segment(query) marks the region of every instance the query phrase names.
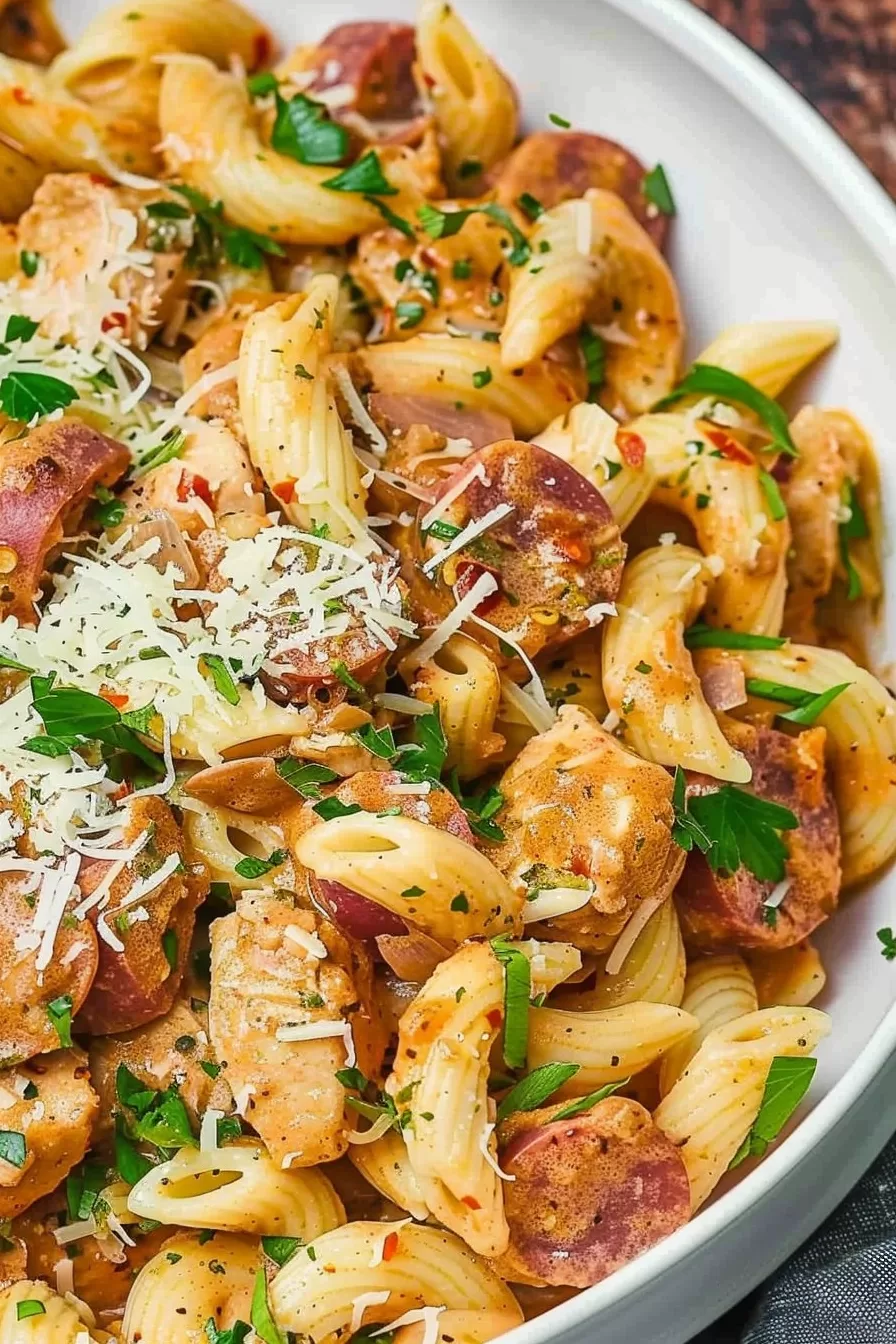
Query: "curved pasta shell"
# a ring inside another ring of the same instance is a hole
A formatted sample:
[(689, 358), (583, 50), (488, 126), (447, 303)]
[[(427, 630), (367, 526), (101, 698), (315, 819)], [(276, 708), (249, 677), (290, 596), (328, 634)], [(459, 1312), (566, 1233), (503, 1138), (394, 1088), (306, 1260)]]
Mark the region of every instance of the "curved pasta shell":
[(520, 435), (529, 438), (581, 400), (575, 379), (558, 364), (540, 360), (515, 373), (504, 368), (493, 345), (470, 338), (428, 333), (402, 342), (388, 342), (365, 347), (360, 356), (376, 389), (382, 392), (433, 396), (450, 402), (463, 401), (470, 409), (489, 411), (508, 417)]
[(127, 1207), (137, 1217), (180, 1226), (298, 1237), (306, 1242), (344, 1222), (344, 1209), (328, 1179), (318, 1169), (282, 1170), (273, 1163), (262, 1144), (255, 1141), (244, 1141), (209, 1151), (184, 1148), (172, 1159), (153, 1168), (131, 1189)]
[[(517, 1310), (446, 1310), (439, 1315), (436, 1344), (482, 1344), (503, 1334), (522, 1322), (522, 1312)], [(399, 1328), (395, 1335), (395, 1344), (424, 1344), (426, 1326), (423, 1321)]]
[(347, 1154), (353, 1165), (379, 1193), (423, 1223), (430, 1215), (419, 1181), (415, 1175), (403, 1137), (393, 1128), (370, 1144), (350, 1144)]
[[(355, 1300), (367, 1293), (388, 1294), (385, 1304), (380, 1296), (375, 1307), (366, 1307), (359, 1325), (366, 1320), (397, 1319), (403, 1312), (428, 1306), (443, 1306), (450, 1310), (497, 1310), (513, 1314), (518, 1310), (512, 1294), (495, 1272), (450, 1232), (424, 1225), (408, 1225), (397, 1229), (390, 1223), (355, 1222), (317, 1239), (312, 1248), (314, 1257), (301, 1248), (273, 1279), (268, 1299), (279, 1326), (312, 1337), (316, 1344), (332, 1344), (352, 1324)], [(385, 1238), (394, 1232), (397, 1242), (388, 1261), (377, 1262)]]
[(489, 1052), (503, 1021), (504, 971), (488, 943), (467, 944), (438, 966), (400, 1020), (395, 1065), (386, 1088), (394, 1098), (409, 1096), (410, 1123), (401, 1127), (411, 1164), (430, 1212), (480, 1254), (497, 1257), (508, 1248), (509, 1232), (503, 1209), (502, 1179), (497, 1172), (496, 1145), (488, 1121)]
[(518, 931), (523, 897), (516, 894), (492, 863), (471, 845), (444, 831), (436, 835), (430, 826), (408, 817), (357, 813), (312, 826), (295, 844), (295, 858), (318, 878), (339, 883), (415, 923), (437, 938), (459, 943), (468, 937)]
[(684, 1007), (688, 1011), (693, 1011), (683, 1000), (685, 985), (685, 952), (676, 910), (672, 899), (666, 899), (649, 919), (635, 940), (617, 974), (611, 975), (606, 972), (606, 957), (598, 958), (594, 988), (579, 992), (559, 994), (553, 1002), (558, 1007), (574, 1011), (616, 1007), (635, 1002), (652, 1002)]
[(853, 885), (877, 871), (896, 854), (896, 705), (886, 689), (873, 675), (839, 651), (797, 644), (772, 651), (738, 651), (738, 656), (748, 677), (770, 680), (818, 693), (845, 682), (850, 685), (818, 717), (817, 722), (827, 730), (827, 753), (830, 758), (841, 829), (843, 886)]
[(173, 1344), (177, 1341), (202, 1341), (208, 1320), (223, 1328), (238, 1319), (249, 1320), (254, 1283), (262, 1261), (259, 1243), (254, 1237), (221, 1233), (201, 1244), (197, 1235), (181, 1233), (174, 1236), (140, 1271), (128, 1296), (122, 1330), (127, 1344)]
[(227, 883), (234, 891), (256, 890), (288, 885), (290, 873), (279, 864), (261, 877), (245, 878), (235, 869), (246, 856), (246, 849), (237, 849), (229, 832), (235, 832), (252, 842), (252, 852), (266, 856), (283, 847), (283, 831), (258, 817), (228, 808), (206, 805), (194, 799), (186, 799), (182, 801), (184, 835), (189, 848), (189, 857), (192, 862), (200, 861), (207, 866), (211, 881)]
[(599, 397), (610, 411), (626, 417), (643, 413), (674, 387), (682, 357), (684, 326), (675, 279), (655, 245), (616, 193), (592, 188), (581, 200), (565, 201), (542, 214), (532, 230), (531, 243), (538, 264), (514, 268), (511, 279), (507, 318), (501, 337), (501, 361), (510, 369), (532, 362), (565, 334), (576, 330), (584, 318), (620, 328), (622, 340), (606, 342), (605, 378)]
[[(21, 1279), (0, 1291), (0, 1338), (4, 1344), (104, 1344), (113, 1338), (104, 1331), (95, 1328), (87, 1329), (87, 1311), (83, 1318), (74, 1304), (51, 1290), (43, 1280)], [(18, 1319), (17, 1306), (27, 1301), (37, 1301), (43, 1306), (43, 1313)]]
[(485, 771), (504, 746), (504, 739), (494, 728), (501, 701), (500, 675), (493, 661), (482, 646), (463, 634), (457, 633), (451, 637), (434, 658), (419, 666), (410, 661), (406, 668), (410, 692), (417, 698), (440, 709), (440, 717), (448, 748), (445, 764), (446, 770), (456, 769), (461, 780), (473, 779)]
[(306, 295), (284, 300), (254, 313), (249, 319), (240, 346), (239, 402), (251, 459), (280, 501), (289, 520), (305, 530), (325, 524), (334, 540), (370, 543), (364, 528), (365, 494), (351, 440), (342, 423), (324, 362), (331, 348), (340, 285), (335, 275), (317, 275), (310, 281)]
[(687, 1068), (654, 1113), (654, 1122), (679, 1148), (688, 1173), (693, 1209), (699, 1207), (713, 1190), (751, 1128), (760, 1107), (769, 1068), (775, 1056), (807, 1056), (830, 1031), (830, 1018), (814, 1009), (771, 1008), (748, 1014), (715, 1029), (707, 1036)]
[(720, 367), (738, 375), (770, 397), (775, 398), (811, 363), (839, 340), (839, 328), (834, 323), (818, 321), (770, 321), (742, 324), (727, 328), (702, 351), (695, 362)]
[(269, 747), (284, 744), (294, 737), (307, 736), (307, 723), (298, 711), (290, 706), (281, 706), (267, 699), (260, 705), (248, 687), (239, 686), (239, 704), (231, 706), (210, 689), (208, 698), (194, 698), (190, 714), (182, 717), (171, 740), (172, 751), (175, 757), (204, 761), (209, 764), (216, 764), (237, 748), (243, 748), (239, 755), (255, 755)]
[[(322, 184), (339, 170), (306, 165), (273, 150), (262, 138), (255, 122), (244, 82), (217, 70), (212, 63), (198, 56), (166, 63), (159, 96), (159, 123), (170, 167), (210, 198), (223, 200), (227, 216), (236, 224), (276, 238), (279, 243), (340, 244), (382, 223), (382, 216), (358, 194), (327, 189)], [(388, 198), (397, 212), (413, 217), (396, 196)]]
[(594, 1089), (639, 1073), (653, 1064), (668, 1050), (694, 1032), (699, 1024), (696, 1018), (678, 1008), (664, 1004), (639, 1002), (600, 1010), (570, 1012), (549, 1007), (530, 1009), (528, 1063), (531, 1071), (547, 1063), (564, 1062), (579, 1064), (579, 1072), (555, 1094), (556, 1098), (584, 1095)]
[[(533, 441), (566, 461), (596, 486), (612, 509), (620, 531), (624, 531), (650, 497), (656, 478), (655, 462), (647, 454), (641, 466), (633, 467), (625, 462), (616, 443), (618, 422), (596, 403), (584, 402), (550, 423)], [(636, 430), (639, 422), (633, 422), (629, 429)]]
[(715, 1029), (756, 1010), (759, 1006), (753, 978), (743, 958), (738, 953), (697, 959), (688, 967), (681, 1007), (696, 1017), (700, 1024), (698, 1031), (668, 1052), (661, 1061), (659, 1073), (660, 1094), (665, 1095), (685, 1069), (708, 1034)]
[(417, 50), (423, 79), (436, 116), (447, 182), (451, 192), (462, 195), (469, 190), (469, 181), (462, 172), (462, 165), (472, 163), (488, 168), (508, 154), (517, 137), (517, 103), (512, 87), (488, 52), (479, 43), (451, 6), (440, 0), (423, 0), (417, 20)]
[(607, 701), (625, 723), (625, 743), (648, 760), (705, 773), (733, 783), (748, 783), (752, 772), (747, 760), (729, 745), (704, 697), (690, 654), (683, 642), (684, 628), (692, 622), (704, 604), (708, 588), (708, 570), (701, 554), (688, 547), (672, 545), (653, 548), (640, 554), (624, 571), (622, 588), (617, 602), (618, 616), (606, 623), (603, 644), (603, 683)]
[(755, 984), (759, 1007), (765, 1008), (777, 1005), (807, 1006), (820, 994), (826, 983), (826, 973), (818, 950), (807, 940), (789, 948), (773, 951), (754, 950), (748, 954), (747, 961)]

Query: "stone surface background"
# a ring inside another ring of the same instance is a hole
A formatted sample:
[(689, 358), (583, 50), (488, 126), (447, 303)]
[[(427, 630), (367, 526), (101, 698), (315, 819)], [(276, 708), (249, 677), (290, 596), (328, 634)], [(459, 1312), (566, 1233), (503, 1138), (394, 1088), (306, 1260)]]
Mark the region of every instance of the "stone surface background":
[(693, 0), (699, 6), (762, 55), (831, 122), (896, 198), (896, 0)]

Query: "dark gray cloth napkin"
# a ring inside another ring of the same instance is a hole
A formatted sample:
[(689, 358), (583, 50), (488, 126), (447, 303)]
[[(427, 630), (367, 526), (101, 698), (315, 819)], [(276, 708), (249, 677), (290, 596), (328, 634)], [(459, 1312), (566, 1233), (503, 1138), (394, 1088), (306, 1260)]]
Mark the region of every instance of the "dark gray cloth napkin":
[(896, 1344), (896, 1137), (874, 1165), (824, 1225), (780, 1270), (734, 1311), (694, 1340), (691, 1344)]

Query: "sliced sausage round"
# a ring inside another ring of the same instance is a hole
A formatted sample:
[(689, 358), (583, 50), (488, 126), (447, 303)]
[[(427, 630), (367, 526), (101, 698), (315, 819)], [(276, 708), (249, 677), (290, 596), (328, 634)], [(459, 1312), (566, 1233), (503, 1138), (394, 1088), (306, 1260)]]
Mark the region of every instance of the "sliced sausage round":
[(415, 31), (412, 25), (385, 21), (361, 21), (337, 25), (319, 42), (315, 55), (315, 77), (307, 91), (312, 98), (333, 88), (349, 88), (352, 93), (351, 101), (341, 102), (336, 114), (348, 107), (372, 121), (402, 121), (411, 119), (421, 111), (413, 73), (415, 54)]
[(504, 1206), (510, 1230), (510, 1246), (499, 1266), (511, 1280), (515, 1273), (549, 1284), (583, 1288), (601, 1281), (686, 1223), (690, 1215), (690, 1193), (687, 1173), (679, 1150), (654, 1124), (648, 1111), (632, 1099), (613, 1096), (568, 1121), (553, 1118), (567, 1103), (510, 1116), (499, 1128), (499, 1158), (502, 1169), (515, 1180), (504, 1185)]
[(475, 451), (500, 440), (512, 438), (513, 426), (508, 418), (496, 412), (471, 408), (458, 409), (452, 404), (435, 397), (377, 393), (372, 393), (368, 399), (368, 411), (387, 435), (407, 432), (415, 425), (421, 425), (448, 438), (469, 440)]
[(0, 471), (0, 618), (13, 614), (22, 624), (33, 624), (35, 617), (33, 601), (38, 594), (49, 555), (69, 530), (76, 528), (86, 504), (97, 485), (110, 486), (126, 471), (131, 459), (126, 447), (80, 422), (63, 420), (40, 425), (22, 439), (5, 443)]
[(643, 186), (646, 171), (644, 165), (624, 147), (599, 135), (577, 131), (540, 131), (526, 137), (491, 175), (498, 202), (509, 208), (525, 193), (532, 195), (546, 210), (566, 200), (582, 197), (590, 187), (608, 190), (620, 196), (659, 248), (663, 247), (670, 221), (645, 196)]
[[(454, 604), (454, 596), (463, 597), (486, 571), (498, 582), (497, 590), (483, 600), (476, 612), (498, 630), (510, 634), (529, 657), (563, 643), (590, 627), (594, 604), (613, 602), (618, 592), (626, 549), (611, 509), (597, 489), (570, 465), (540, 446), (506, 439), (469, 456), (457, 473), (439, 486), (437, 500), (446, 496), (452, 501), (438, 512), (437, 526), (422, 526), (430, 509), (422, 505), (418, 511), (419, 543), (424, 562), (434, 561), (451, 543), (447, 534), (489, 518), (488, 525), (440, 564), (427, 566), (432, 576), (431, 585), (448, 611)], [(461, 477), (467, 480), (463, 492), (452, 498)], [(508, 656), (496, 637), (489, 637), (500, 653)]]
[[(772, 910), (765, 904), (777, 884), (761, 881), (743, 866), (734, 874), (714, 873), (704, 857), (695, 851), (689, 855), (676, 895), (685, 941), (693, 948), (708, 951), (745, 948), (783, 949), (802, 941), (836, 909), (841, 880), (839, 823), (834, 799), (827, 779), (824, 756), (825, 730), (815, 727), (792, 737), (776, 730), (728, 720), (725, 724), (725, 736), (745, 755), (754, 772), (748, 791), (789, 808), (799, 820), (798, 828), (780, 833), (788, 851), (785, 874), (791, 883), (780, 903)], [(705, 776), (691, 776), (688, 794), (713, 792), (719, 786)]]

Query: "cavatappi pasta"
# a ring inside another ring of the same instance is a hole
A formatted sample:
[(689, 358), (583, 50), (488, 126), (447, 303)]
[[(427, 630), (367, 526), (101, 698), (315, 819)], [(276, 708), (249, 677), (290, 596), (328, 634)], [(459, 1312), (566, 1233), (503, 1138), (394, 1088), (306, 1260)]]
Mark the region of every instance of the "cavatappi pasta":
[(67, 50), (42, 0), (29, 43), (3, 38), (0, 76), (0, 875), (0, 1015), (0, 1216), (4, 1229), (1, 1344), (180, 1344), (287, 1336), (334, 1344), (388, 1332), (401, 1344), (486, 1344), (562, 1293), (594, 1284), (674, 1231), (777, 1138), (809, 1086), (829, 1020), (819, 1007), (833, 956), (821, 930), (840, 899), (896, 855), (896, 714), (862, 649), (881, 588), (879, 483), (871, 438), (848, 411), (773, 401), (838, 339), (831, 321), (751, 321), (721, 332), (689, 370), (683, 362), (687, 308), (663, 251), (675, 205), (665, 172), (587, 128), (519, 131), (524, 102), (470, 13), (422, 0), (416, 25), (369, 19), (278, 41), (243, 5), (146, 0), (101, 11)]

